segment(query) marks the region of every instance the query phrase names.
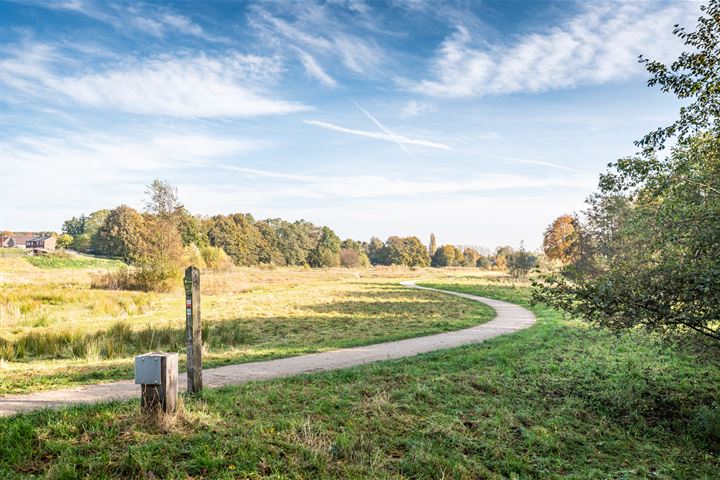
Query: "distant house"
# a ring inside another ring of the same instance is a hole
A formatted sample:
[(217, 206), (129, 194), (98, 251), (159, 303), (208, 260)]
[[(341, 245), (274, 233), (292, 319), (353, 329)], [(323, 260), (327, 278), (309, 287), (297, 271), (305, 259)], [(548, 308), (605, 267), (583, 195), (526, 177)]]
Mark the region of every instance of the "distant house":
[(26, 248), (26, 242), (37, 236), (32, 233), (12, 233), (10, 234), (0, 236), (0, 247), (9, 248)]
[(41, 250), (54, 251), (56, 246), (56, 237), (49, 235), (44, 235), (42, 236), (36, 236), (26, 241), (25, 244), (26, 248), (37, 250)]

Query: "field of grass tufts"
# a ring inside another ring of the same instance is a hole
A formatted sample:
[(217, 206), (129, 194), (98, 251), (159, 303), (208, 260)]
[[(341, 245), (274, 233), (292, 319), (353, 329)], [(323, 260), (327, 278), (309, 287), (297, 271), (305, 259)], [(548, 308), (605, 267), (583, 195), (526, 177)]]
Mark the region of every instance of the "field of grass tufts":
[[(529, 329), (471, 346), (333, 372), (210, 390), (195, 398), (185, 397), (179, 414), (159, 420), (142, 417), (137, 401), (36, 413), (0, 420), (0, 478), (28, 478), (40, 475), (56, 478), (430, 478), (716, 479), (720, 470), (720, 366), (717, 355), (700, 356), (678, 346), (669, 346), (639, 331), (620, 335), (565, 320), (554, 310), (535, 305), (538, 323)], [(527, 305), (528, 289), (487, 284), (475, 278), (446, 279), (431, 281), (435, 287), (456, 289)]]
[[(201, 280), (205, 366), (212, 366), (281, 357), (392, 340), (469, 327), (492, 318), (495, 314), (490, 308), (473, 302), (444, 295), (414, 291), (398, 285), (399, 280), (438, 274), (404, 269), (352, 270), (268, 269), (248, 268), (222, 273), (204, 273)], [(133, 356), (150, 351), (184, 351), (184, 294), (180, 284), (176, 291), (166, 294), (90, 289), (90, 277), (94, 269), (41, 269), (30, 265), (22, 259), (0, 259), (0, 265), (13, 273), (0, 283), (0, 394), (14, 393), (101, 381), (132, 378)]]

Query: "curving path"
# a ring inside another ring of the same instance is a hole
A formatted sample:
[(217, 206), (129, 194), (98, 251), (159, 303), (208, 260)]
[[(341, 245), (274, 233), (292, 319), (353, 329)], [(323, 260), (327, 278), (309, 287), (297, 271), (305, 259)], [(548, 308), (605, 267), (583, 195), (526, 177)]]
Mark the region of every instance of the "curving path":
[[(266, 361), (238, 364), (203, 370), (203, 385), (210, 388), (237, 384), (255, 380), (263, 380), (337, 369), (360, 365), (382, 360), (394, 359), (416, 355), (422, 353), (474, 343), (529, 327), (536, 321), (535, 316), (525, 308), (507, 302), (468, 294), (417, 286), (414, 282), (401, 282), (405, 287), (434, 291), (482, 302), (493, 308), (498, 313), (494, 319), (480, 325), (462, 330), (359, 347), (349, 348)], [(139, 386), (129, 380), (110, 383), (98, 384), (26, 394), (0, 396), (0, 417), (43, 408), (56, 408), (75, 404), (139, 398)], [(186, 384), (185, 374), (180, 374), (177, 382), (181, 390)]]

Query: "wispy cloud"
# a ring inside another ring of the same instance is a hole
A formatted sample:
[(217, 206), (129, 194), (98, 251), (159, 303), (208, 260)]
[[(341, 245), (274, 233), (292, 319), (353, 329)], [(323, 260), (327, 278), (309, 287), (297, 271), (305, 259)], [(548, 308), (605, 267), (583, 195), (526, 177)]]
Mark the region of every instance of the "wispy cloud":
[(0, 68), (3, 72), (1, 83), (26, 96), (39, 96), (49, 100), (63, 100), (79, 105), (134, 113), (164, 115), (178, 117), (246, 117), (262, 115), (285, 114), (310, 109), (302, 104), (273, 98), (265, 92), (267, 84), (273, 84), (282, 69), (276, 59), (251, 55), (243, 55), (232, 51), (213, 57), (203, 54), (177, 56), (163, 56), (146, 59), (128, 59), (108, 69), (80, 74), (64, 73), (59, 65), (67, 66), (73, 62), (67, 55), (48, 45), (22, 45), (0, 61)]
[(229, 39), (209, 33), (204, 28), (187, 17), (176, 12), (169, 8), (157, 5), (140, 3), (127, 5), (87, 0), (75, 0), (60, 2), (30, 1), (34, 4), (56, 10), (62, 10), (86, 16), (95, 20), (112, 26), (119, 32), (126, 34), (130, 32), (141, 32), (147, 35), (162, 38), (172, 33), (196, 37), (205, 40), (216, 42), (229, 43)]
[(312, 77), (318, 80), (327, 87), (333, 88), (337, 86), (336, 81), (324, 71), (312, 56), (300, 49), (296, 49), (306, 72)]
[[(326, 85), (330, 85), (330, 76), (322, 64), (343, 67), (347, 71), (360, 76), (375, 76), (381, 74), (381, 66), (387, 62), (387, 53), (373, 38), (379, 33), (374, 30), (375, 26), (366, 5), (353, 2), (320, 4), (312, 1), (298, 3), (282, 4), (282, 8), (271, 12), (272, 4), (266, 4), (252, 8), (248, 23), (262, 38), (266, 45), (272, 46), (281, 54), (285, 53), (288, 45), (292, 46), (309, 74)], [(372, 31), (374, 35), (367, 35), (367, 31)]]
[(376, 132), (347, 128), (342, 126), (327, 122), (315, 120), (304, 120), (304, 123), (339, 132), (369, 138), (407, 145), (414, 145), (443, 150), (452, 150), (449, 146), (444, 144), (427, 140), (410, 138), (396, 134), (381, 132)]
[(436, 112), (436, 107), (432, 103), (414, 100), (409, 100), (402, 109), (400, 113), (400, 118), (410, 118), (429, 113)]
[[(595, 178), (591, 176), (545, 177), (479, 172), (461, 179), (453, 178), (396, 178), (379, 175), (326, 176), (313, 176), (290, 174), (231, 166), (226, 169), (239, 173), (240, 177), (233, 180), (229, 178), (225, 189), (221, 186), (213, 186), (214, 191), (225, 196), (231, 195), (255, 201), (284, 198), (328, 199), (397, 198), (428, 195), (494, 192), (506, 190), (529, 190), (561, 187), (581, 189), (595, 184)], [(271, 183), (251, 184), (242, 180), (243, 176), (256, 182), (258, 177), (264, 177)], [(222, 168), (216, 164), (211, 168)], [(217, 204), (227, 203), (218, 200)]]
[(574, 168), (565, 166), (550, 162), (538, 160), (524, 158), (511, 156), (504, 156), (490, 155), (490, 159), (491, 158), (513, 162), (537, 165), (548, 167), (561, 170), (584, 174), (589, 174), (589, 172), (585, 172)]
[[(203, 133), (179, 132), (167, 135), (155, 130), (142, 136), (130, 137), (82, 131), (58, 136), (24, 136), (3, 142), (0, 153), (5, 161), (4, 179), (8, 195), (18, 202), (29, 201), (30, 195), (42, 202), (60, 199), (67, 210), (79, 203), (93, 207), (128, 202), (127, 191), (121, 191), (132, 183), (134, 191), (142, 191), (142, 186), (160, 172), (177, 177), (188, 174), (185, 178), (203, 178), (202, 172), (229, 172), (221, 175), (224, 181), (230, 181), (243, 198), (252, 198), (257, 201), (282, 198), (360, 198), (411, 197), (417, 195), (473, 193), (520, 189), (538, 189), (554, 187), (584, 188), (595, 179), (591, 175), (548, 176), (479, 172), (459, 177), (454, 172), (429, 177), (404, 175), (400, 177), (362, 174), (348, 175), (320, 175), (262, 169), (242, 165), (249, 155), (266, 146), (253, 141)], [(110, 197), (107, 190), (112, 184), (122, 187)], [(30, 187), (34, 183), (45, 185), (41, 191)], [(222, 185), (213, 184), (212, 191), (222, 191)]]
[(584, 11), (560, 25), (551, 28), (544, 33), (527, 33), (511, 44), (490, 44), (476, 31), (464, 24), (458, 23), (454, 33), (445, 39), (432, 65), (433, 78), (418, 81), (400, 80), (399, 85), (412, 91), (438, 97), (466, 97), (527, 91), (539, 91), (571, 87), (581, 84), (598, 84), (621, 79), (643, 72), (636, 59), (640, 53), (665, 59), (675, 56), (681, 49), (681, 42), (669, 35), (675, 23), (692, 24), (699, 11), (699, 3), (691, 2), (669, 3), (638, 2), (632, 3), (584, 3)]

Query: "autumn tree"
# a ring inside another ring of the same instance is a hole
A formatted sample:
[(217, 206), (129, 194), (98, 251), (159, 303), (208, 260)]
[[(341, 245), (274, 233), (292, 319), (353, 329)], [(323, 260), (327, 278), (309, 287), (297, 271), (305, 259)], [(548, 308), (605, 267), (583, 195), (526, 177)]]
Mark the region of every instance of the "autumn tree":
[(497, 247), (493, 260), (493, 266), (499, 270), (508, 270), (508, 257), (514, 253), (513, 247), (508, 246)]
[(547, 228), (543, 237), (543, 250), (548, 259), (553, 260), (557, 260), (564, 265), (570, 263), (577, 257), (577, 241), (578, 241), (576, 228), (577, 220), (569, 215), (561, 215), (552, 222)]
[(456, 266), (461, 264), (464, 258), (462, 252), (456, 247), (452, 245), (443, 245), (437, 249), (431, 260), (431, 267), (441, 267)]
[(490, 260), (487, 256), (481, 255), (480, 256), (476, 262), (476, 267), (484, 269), (489, 269), (492, 265)]
[(222, 248), (233, 260), (237, 265), (246, 266), (258, 265), (259, 261), (259, 252), (262, 239), (260, 232), (254, 224), (254, 220), (250, 214), (237, 213), (229, 215), (217, 215), (208, 220), (208, 237), (210, 245)]
[(468, 267), (476, 267), (478, 259), (480, 258), (480, 254), (475, 248), (466, 247), (463, 251), (463, 258), (462, 265)]
[(273, 226), (268, 221), (255, 221), (255, 226), (259, 231), (261, 238), (258, 249), (258, 257), (259, 263), (283, 266), (287, 264), (285, 257), (280, 250), (280, 240), (277, 232)]
[(73, 237), (67, 233), (63, 233), (57, 237), (57, 247), (62, 248), (67, 248), (71, 245), (73, 241)]
[(427, 267), (430, 263), (430, 257), (428, 254), (428, 249), (423, 245), (418, 237), (413, 236), (403, 238), (403, 265), (414, 267)]
[(102, 255), (118, 257), (131, 264), (137, 257), (147, 234), (144, 217), (138, 212), (124, 204), (110, 211), (102, 225), (98, 230), (95, 238), (96, 252)]
[(436, 238), (434, 233), (430, 233), (430, 238), (428, 252), (429, 256), (432, 257), (437, 249), (437, 247)]
[(143, 240), (132, 254), (134, 264), (137, 268), (132, 275), (132, 280), (136, 288), (146, 291), (152, 290), (159, 291), (167, 291), (179, 284), (184, 265), (185, 251), (181, 236), (175, 224), (159, 216), (145, 213), (143, 216), (144, 228)]

